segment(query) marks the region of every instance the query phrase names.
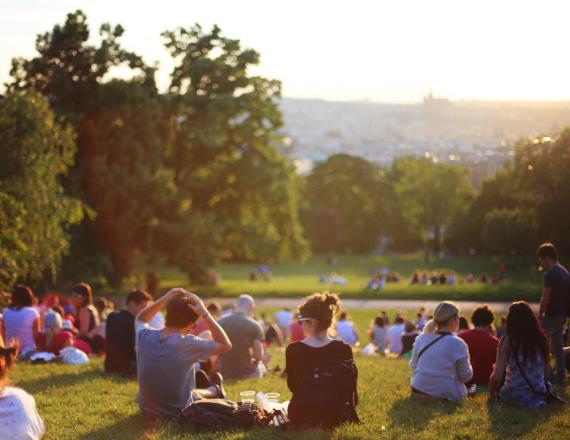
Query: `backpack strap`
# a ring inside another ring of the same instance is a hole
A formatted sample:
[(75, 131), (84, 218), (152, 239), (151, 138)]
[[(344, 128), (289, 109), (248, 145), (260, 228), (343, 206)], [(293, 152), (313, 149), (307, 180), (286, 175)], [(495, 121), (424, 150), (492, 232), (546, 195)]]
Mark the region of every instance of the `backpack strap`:
[(434, 340), (422, 349), (419, 353), (417, 359), (418, 362), (420, 358), (423, 355), (426, 350), (435, 344), (446, 336), (450, 335), (451, 334), (446, 332), (441, 334), (440, 335), (440, 336)]
[(548, 395), (547, 393), (537, 392), (530, 382), (525, 373), (519, 361), (518, 356), (513, 356), (515, 357), (515, 361), (520, 372), (523, 378), (527, 385), (534, 394), (543, 397), (547, 399)]

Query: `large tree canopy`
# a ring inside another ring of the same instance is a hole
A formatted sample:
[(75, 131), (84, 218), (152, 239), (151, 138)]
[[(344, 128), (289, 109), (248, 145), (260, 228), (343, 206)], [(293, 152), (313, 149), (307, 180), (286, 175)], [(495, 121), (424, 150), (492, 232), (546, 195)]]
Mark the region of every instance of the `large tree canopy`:
[(276, 130), (283, 124), (277, 102), (280, 97), (280, 82), (249, 75), (248, 69), (259, 62), (259, 55), (254, 50), (242, 48), (239, 40), (226, 38), (216, 26), (208, 33), (196, 25), (189, 29), (180, 28), (163, 34), (166, 44), (176, 62), (171, 81), (170, 111), (177, 122), (174, 140), (166, 152), (166, 162), (174, 171), (179, 195), (187, 206), (188, 221), (202, 226), (198, 229), (211, 232), (179, 244), (170, 255), (175, 262), (185, 261), (188, 269), (199, 266), (206, 250), (216, 249), (234, 258), (273, 261), (303, 257), (307, 250), (297, 218), (297, 194), (293, 168), (277, 150), (280, 140)]
[(67, 230), (69, 226), (80, 222), (82, 218), (81, 202), (65, 195), (60, 179), (66, 175), (73, 161), (75, 151), (74, 134), (71, 128), (65, 127), (58, 123), (46, 100), (40, 94), (15, 92), (0, 100), (0, 172), (0, 288), (10, 288), (16, 281), (39, 282), (47, 275), (53, 279), (57, 275), (61, 258), (69, 249)]
[(466, 207), (472, 190), (467, 180), (467, 171), (460, 167), (432, 162), (423, 158), (403, 157), (396, 160), (393, 165), (390, 178), (393, 185), (400, 211), (409, 228), (415, 232), (428, 251), (430, 242), (434, 243), (436, 253), (440, 251), (442, 247), (443, 232), (457, 213)]
[(305, 185), (304, 194), (306, 205), (305, 225), (314, 250), (318, 252), (367, 252), (372, 250), (378, 245), (381, 231), (386, 230), (387, 220), (388, 190), (381, 168), (361, 158), (341, 153), (330, 157), (325, 161), (316, 165), (313, 171), (308, 177)]

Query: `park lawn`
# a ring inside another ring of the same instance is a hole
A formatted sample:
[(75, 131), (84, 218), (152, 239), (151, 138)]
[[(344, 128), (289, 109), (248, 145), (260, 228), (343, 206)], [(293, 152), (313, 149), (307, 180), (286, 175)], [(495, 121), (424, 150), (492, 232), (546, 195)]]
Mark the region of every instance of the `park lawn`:
[[(246, 292), (254, 296), (277, 297), (300, 297), (318, 291), (329, 290), (341, 293), (343, 297), (362, 298), (396, 299), (455, 300), (472, 300), (485, 302), (523, 300), (538, 301), (541, 293), (542, 274), (535, 269), (533, 257), (510, 257), (506, 258), (483, 256), (454, 256), (448, 263), (433, 259), (430, 263), (425, 263), (424, 259), (417, 255), (410, 254), (385, 257), (369, 256), (339, 256), (336, 266), (332, 267), (326, 264), (324, 256), (313, 256), (304, 263), (296, 262), (272, 265), (274, 277), (271, 281), (249, 281), (249, 275), (256, 268), (254, 263), (224, 263), (220, 267), (221, 282), (215, 287), (193, 286), (194, 290), (204, 296), (233, 297)], [(507, 267), (505, 281), (497, 285), (479, 283), (436, 286), (410, 285), (409, 280), (416, 269), (431, 271), (455, 271), (460, 279), (472, 272), (477, 278), (480, 273), (486, 273), (490, 276), (497, 271), (498, 266), (502, 261)], [(372, 270), (384, 268), (401, 273), (402, 279), (399, 283), (389, 283), (382, 291), (373, 291), (365, 289)], [(187, 286), (187, 279), (183, 273), (171, 267), (160, 266), (157, 273), (161, 283), (161, 290), (176, 286)], [(328, 275), (334, 272), (344, 277), (349, 281), (346, 285), (331, 285), (319, 282), (319, 275)], [(139, 264), (139, 271), (143, 273), (149, 268)]]
[[(103, 374), (103, 359), (93, 359), (89, 366), (41, 365), (18, 364), (11, 375), (11, 381), (33, 395), (47, 428), (46, 439), (205, 439), (248, 439), (253, 440), (272, 439), (373, 439), (377, 438), (420, 439), (496, 439), (511, 438), (532, 439), (539, 438), (560, 439), (567, 438), (570, 427), (570, 407), (551, 407), (535, 411), (488, 400), (486, 390), (480, 388), (478, 396), (461, 404), (418, 402), (409, 398), (410, 371), (406, 361), (378, 357), (368, 358), (355, 354), (359, 372), (359, 401), (358, 412), (363, 424), (342, 427), (331, 433), (318, 430), (301, 433), (288, 433), (267, 429), (244, 432), (209, 433), (197, 434), (174, 423), (166, 423), (146, 428), (139, 413), (136, 401), (137, 385), (135, 381)], [(228, 383), (226, 387), (230, 399), (237, 400), (240, 391), (251, 390), (281, 393), (282, 401), (290, 398), (285, 379), (278, 375), (273, 374), (263, 379)], [(375, 311), (356, 310), (351, 313), (363, 340), (366, 328)], [(273, 348), (272, 366), (284, 367), (284, 349)]]
[[(405, 361), (383, 358), (364, 358), (357, 355), (360, 400), (358, 412), (363, 424), (342, 427), (331, 433), (316, 430), (303, 433), (284, 433), (269, 429), (241, 432), (197, 434), (174, 423), (168, 423), (146, 428), (138, 411), (136, 400), (137, 382), (102, 374), (102, 359), (97, 359), (87, 366), (48, 365), (44, 366), (18, 365), (12, 376), (12, 381), (34, 395), (40, 413), (45, 420), (47, 432), (46, 439), (205, 439), (217, 438), (222, 439), (341, 439), (409, 438), (426, 439), (478, 439), (501, 438), (534, 439), (538, 438), (559, 439), (567, 438), (570, 427), (570, 408), (553, 408), (534, 411), (489, 401), (483, 389), (477, 397), (461, 404), (416, 402), (409, 397), (409, 370)], [(285, 380), (276, 374), (267, 378), (227, 384), (230, 399), (237, 399), (238, 393), (244, 390), (258, 390), (280, 392), (283, 399), (290, 397)], [(279, 364), (283, 365), (283, 352), (276, 356)]]

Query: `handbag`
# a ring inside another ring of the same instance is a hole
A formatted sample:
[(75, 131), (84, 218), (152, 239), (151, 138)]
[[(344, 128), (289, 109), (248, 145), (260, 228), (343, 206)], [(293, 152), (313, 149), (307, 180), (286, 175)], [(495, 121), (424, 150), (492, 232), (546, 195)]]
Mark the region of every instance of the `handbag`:
[(546, 403), (549, 404), (555, 403), (562, 404), (567, 403), (555, 392), (551, 383), (545, 379), (545, 383), (546, 393), (536, 391), (528, 379), (519, 361), (518, 357), (515, 357), (516, 364), (523, 378), (530, 389), (534, 394), (545, 398)]

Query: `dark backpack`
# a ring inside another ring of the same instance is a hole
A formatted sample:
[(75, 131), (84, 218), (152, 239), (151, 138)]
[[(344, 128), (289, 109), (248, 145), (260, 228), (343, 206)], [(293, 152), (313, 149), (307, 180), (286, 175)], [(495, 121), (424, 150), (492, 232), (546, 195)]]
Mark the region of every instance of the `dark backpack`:
[(288, 413), (290, 421), (294, 427), (302, 428), (321, 427), (325, 429), (331, 429), (344, 423), (360, 423), (355, 409), (358, 402), (357, 387), (358, 370), (353, 360), (320, 361), (312, 365), (303, 379), (300, 388), (296, 390), (288, 408)]
[(256, 426), (268, 426), (272, 421), (272, 417), (268, 417), (268, 414), (259, 408), (255, 403), (238, 405), (237, 403), (229, 400), (219, 399), (205, 399), (195, 401), (182, 410), (177, 418), (181, 425), (190, 424), (196, 431), (211, 430), (250, 429)]

